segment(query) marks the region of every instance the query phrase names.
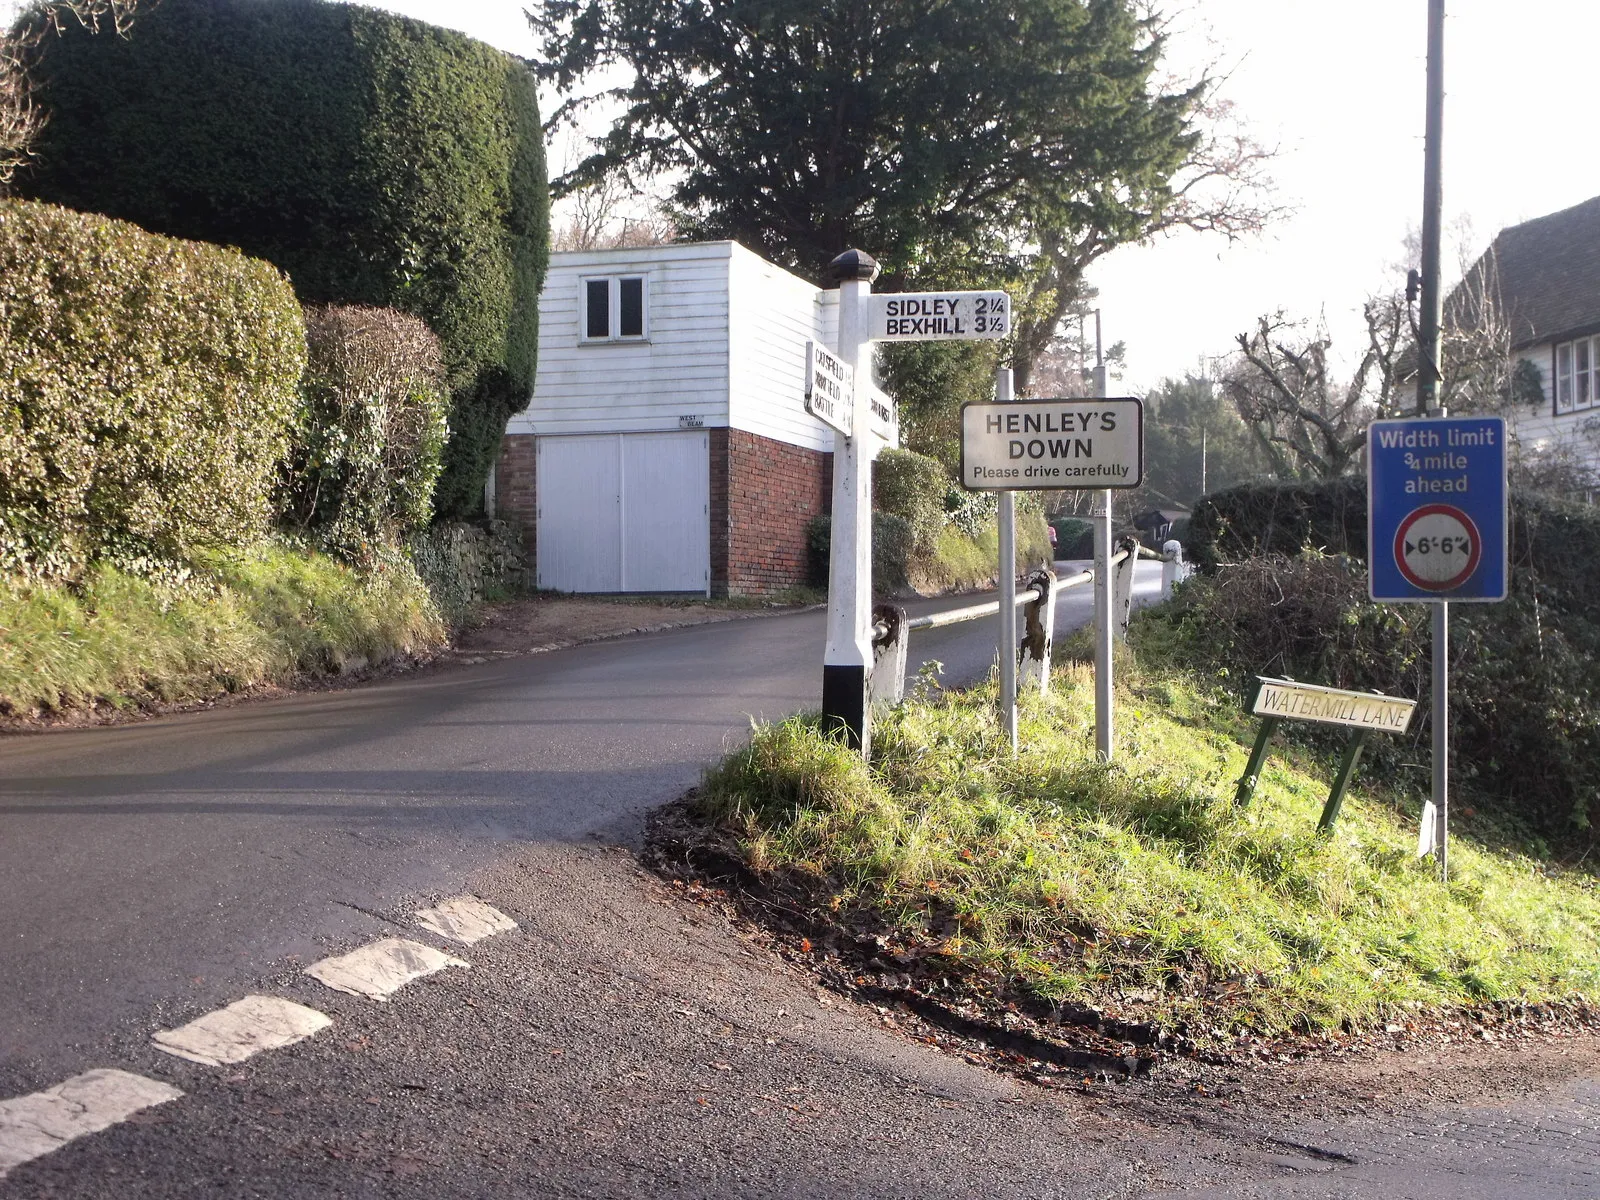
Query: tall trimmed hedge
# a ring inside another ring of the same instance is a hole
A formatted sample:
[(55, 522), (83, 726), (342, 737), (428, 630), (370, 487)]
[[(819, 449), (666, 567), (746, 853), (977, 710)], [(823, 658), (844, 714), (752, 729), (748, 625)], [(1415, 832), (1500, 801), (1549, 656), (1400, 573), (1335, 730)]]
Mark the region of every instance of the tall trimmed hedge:
[(874, 508), (898, 516), (908, 522), (917, 550), (924, 553), (931, 550), (945, 522), (944, 502), (950, 483), (949, 475), (938, 460), (912, 451), (892, 448), (883, 451), (872, 464), (872, 485)]
[(197, 545), (245, 543), (269, 527), (270, 495), (296, 413), (305, 342), (301, 312), (287, 280), (271, 265), (228, 249), (151, 235), (129, 224), (36, 203), (0, 200), (0, 573), (73, 578), (98, 559), (144, 573), (182, 566)]
[(422, 318), (444, 343), (452, 405), (449, 442), (434, 504), (440, 517), (475, 513), (506, 422), (531, 392), (537, 348), (537, 299), (548, 259), (548, 187), (533, 81), (524, 64), (472, 38), (377, 10), (313, 0), (163, 0), (142, 13), (126, 38), (92, 36), (73, 28), (44, 40), (35, 73), (49, 122), (37, 146), (39, 162), (17, 181), (21, 193), (73, 207), (113, 215), (170, 235), (238, 246), (285, 269), (304, 303), (393, 307)]

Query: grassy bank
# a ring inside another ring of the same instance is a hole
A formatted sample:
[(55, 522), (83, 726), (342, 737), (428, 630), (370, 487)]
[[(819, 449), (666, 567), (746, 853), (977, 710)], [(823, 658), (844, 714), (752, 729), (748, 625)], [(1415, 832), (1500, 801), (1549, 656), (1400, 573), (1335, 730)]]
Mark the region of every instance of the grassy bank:
[[(948, 525), (939, 531), (929, 553), (913, 552), (904, 570), (909, 584), (919, 592), (926, 595), (988, 587), (992, 585), (997, 575), (998, 553), (998, 534), (993, 527), (986, 527), (975, 536), (967, 534), (954, 526)], [(1038, 514), (1025, 513), (1018, 516), (1016, 560), (1019, 572), (1049, 562), (1052, 556), (1048, 540), (1048, 527)]]
[(1456, 842), (1448, 888), (1414, 857), (1415, 823), (1379, 798), (1353, 793), (1331, 838), (1313, 832), (1333, 769), (1299, 751), (1275, 755), (1251, 807), (1231, 803), (1252, 731), (1231, 700), (1176, 672), (1137, 671), (1130, 661), (1119, 703), (1118, 758), (1109, 768), (1093, 760), (1092, 676), (1081, 665), (1059, 668), (1055, 694), (1024, 703), (1021, 755), (1011, 758), (997, 734), (991, 688), (910, 701), (876, 725), (871, 767), (819, 734), (804, 717), (758, 730), (751, 745), (713, 770), (700, 794), (701, 811), (730, 834), (745, 862), (849, 934), (884, 937), (890, 957), (930, 978), (947, 971), (1025, 1001), (1083, 1004), (1199, 1037), (1369, 1025), (1427, 1009), (1510, 1000), (1537, 1002), (1600, 993), (1600, 897), (1594, 879)]
[(248, 551), (212, 556), (196, 579), (175, 588), (99, 567), (79, 587), (0, 580), (0, 713), (22, 716), (104, 704), (120, 707), (196, 700), (267, 683), (286, 683), (304, 674), (332, 672), (442, 645), (445, 631), (425, 588), (408, 565), (365, 576), (321, 554), (269, 542)]

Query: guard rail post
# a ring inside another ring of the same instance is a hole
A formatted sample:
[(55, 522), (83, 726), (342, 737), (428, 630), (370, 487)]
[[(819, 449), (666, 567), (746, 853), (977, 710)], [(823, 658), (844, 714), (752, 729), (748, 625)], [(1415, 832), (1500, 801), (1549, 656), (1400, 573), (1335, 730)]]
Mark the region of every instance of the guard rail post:
[(1020, 680), (1024, 686), (1036, 686), (1041, 695), (1047, 693), (1049, 686), (1056, 604), (1056, 575), (1047, 568), (1040, 568), (1029, 576), (1026, 587), (1034, 591), (1036, 599), (1028, 603), (1024, 610), (1024, 627), (1018, 652), (1020, 661)]
[(870, 678), (870, 699), (872, 703), (897, 704), (903, 699), (909, 635), (908, 618), (904, 607), (881, 603), (873, 608), (873, 663)]
[(1124, 538), (1118, 549), (1124, 554), (1115, 564), (1113, 578), (1112, 629), (1115, 640), (1123, 643), (1126, 639), (1131, 613), (1133, 581), (1141, 547), (1136, 538)]
[(1188, 574), (1187, 565), (1183, 559), (1182, 544), (1175, 538), (1163, 543), (1163, 563), (1160, 598), (1164, 601), (1171, 598), (1176, 584), (1184, 581)]

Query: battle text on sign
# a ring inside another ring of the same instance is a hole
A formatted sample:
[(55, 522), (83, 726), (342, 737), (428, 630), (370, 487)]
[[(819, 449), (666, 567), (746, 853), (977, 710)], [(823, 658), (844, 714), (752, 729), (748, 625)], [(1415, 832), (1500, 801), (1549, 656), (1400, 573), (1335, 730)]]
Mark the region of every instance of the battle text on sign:
[(969, 403), (963, 407), (961, 481), (968, 490), (1127, 489), (1142, 483), (1143, 455), (1142, 401), (1135, 398), (1091, 399)]
[(1408, 729), (1416, 701), (1365, 693), (1353, 692), (1290, 681), (1259, 677), (1259, 688), (1252, 710), (1254, 714), (1270, 718), (1303, 720), (1399, 734)]
[(1010, 299), (1005, 291), (973, 291), (969, 292), (874, 294), (867, 298), (867, 336), (873, 341), (980, 340), (1005, 338), (1010, 332)]
[(807, 341), (804, 407), (807, 412), (847, 436), (851, 436), (853, 425), (853, 369), (825, 347), (813, 341)]

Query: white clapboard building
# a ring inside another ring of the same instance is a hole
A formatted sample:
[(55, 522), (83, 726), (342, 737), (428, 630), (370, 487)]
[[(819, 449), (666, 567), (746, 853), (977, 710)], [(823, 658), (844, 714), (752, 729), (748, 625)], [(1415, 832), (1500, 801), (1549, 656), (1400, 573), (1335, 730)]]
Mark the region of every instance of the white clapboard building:
[(819, 289), (730, 241), (554, 253), (541, 300), (539, 361), (532, 401), (510, 423), (493, 485), (496, 510), (524, 524), (539, 587), (582, 593), (690, 592), (710, 595), (769, 594), (805, 580), (807, 525), (830, 505), (832, 432), (802, 409), (807, 340), (835, 344), (838, 293)]

